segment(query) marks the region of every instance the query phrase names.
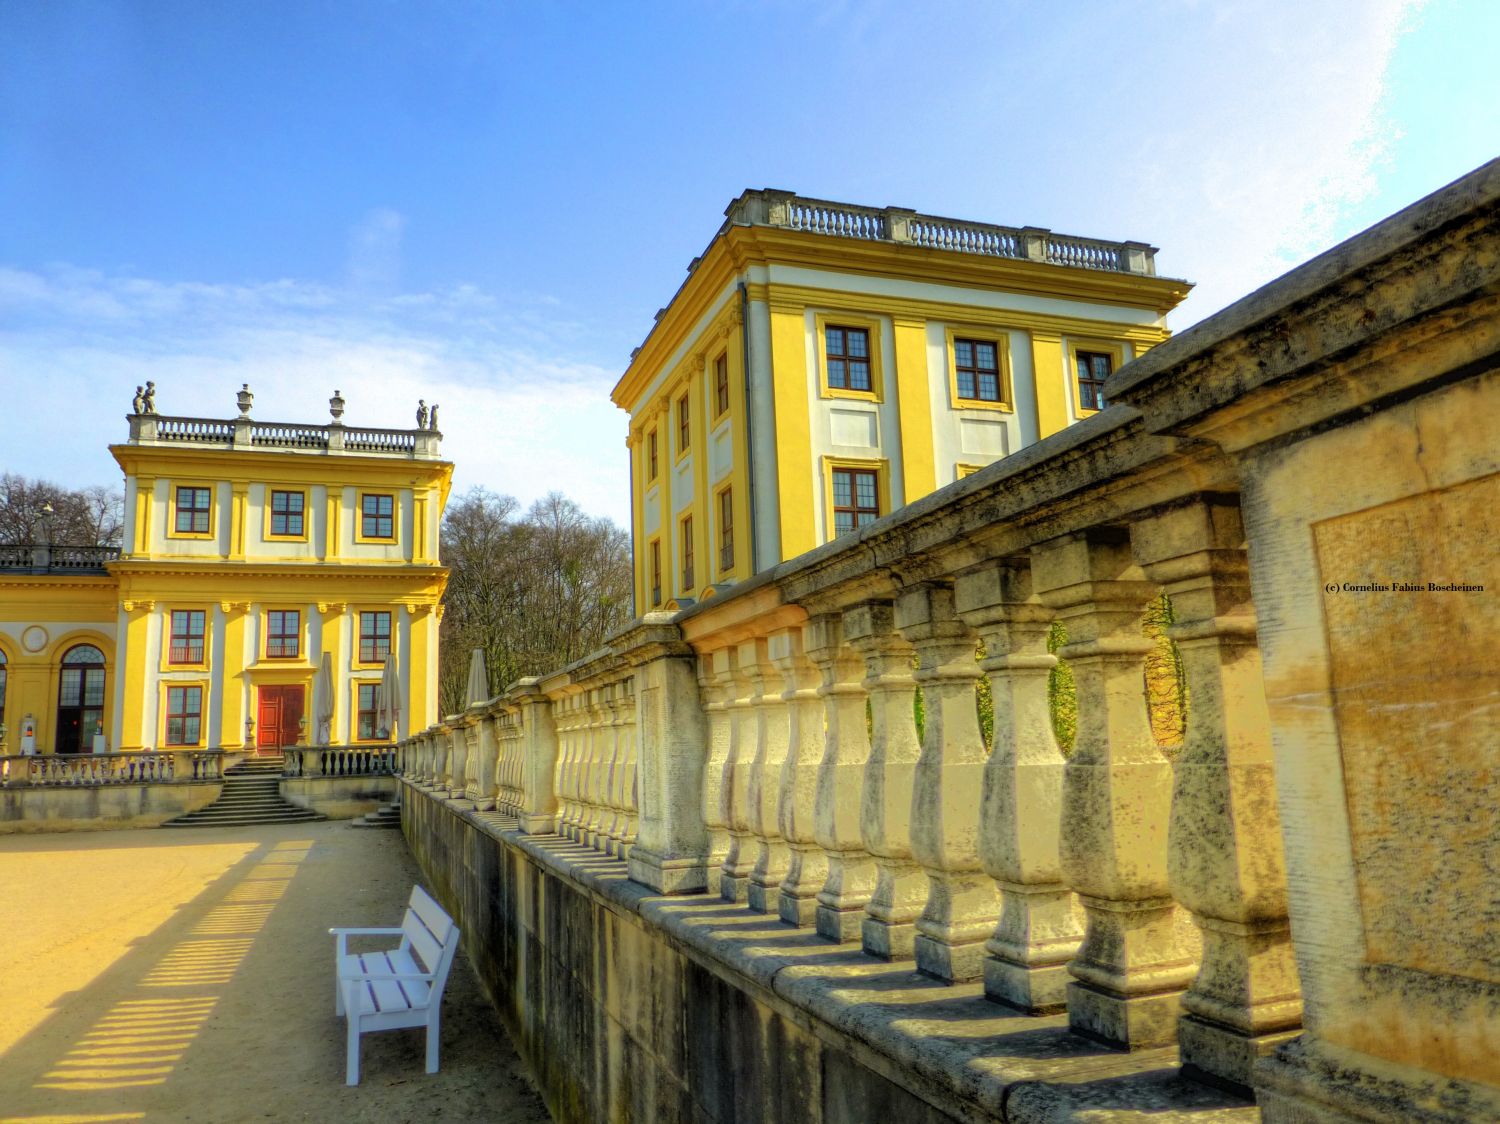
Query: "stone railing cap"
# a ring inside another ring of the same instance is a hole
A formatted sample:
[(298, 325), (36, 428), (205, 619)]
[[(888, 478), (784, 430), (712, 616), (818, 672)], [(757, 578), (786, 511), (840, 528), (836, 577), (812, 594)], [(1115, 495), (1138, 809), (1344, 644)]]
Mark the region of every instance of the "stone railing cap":
[(1413, 243), (1431, 237), (1432, 233), (1500, 201), (1500, 158), (1497, 158), (1328, 250), (1121, 367), (1105, 384), (1106, 400), (1129, 400), (1140, 390), (1176, 366), (1206, 352), (1259, 323), (1271, 319), (1334, 284)]

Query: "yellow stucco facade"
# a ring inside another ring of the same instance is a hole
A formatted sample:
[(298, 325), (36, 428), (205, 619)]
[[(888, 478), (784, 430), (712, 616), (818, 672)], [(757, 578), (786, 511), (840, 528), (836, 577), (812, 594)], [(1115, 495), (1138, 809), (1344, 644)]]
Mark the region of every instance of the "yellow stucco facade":
[[(255, 423), (242, 392), (240, 417), (226, 421), (131, 414), (129, 440), (110, 448), (124, 475), (125, 531), (119, 552), (30, 545), (0, 556), (0, 718), (7, 726), (6, 752), (130, 751), (155, 748), (270, 749), (297, 743), (342, 745), (381, 741), (431, 723), (437, 716), (438, 605), (448, 576), (438, 557), (439, 528), (453, 467), (439, 458), (436, 430), (367, 430), (341, 425), (342, 398), (329, 425)], [(375, 693), (391, 655), (402, 697), (397, 729), (384, 733), (375, 725)]]
[(637, 610), (679, 606), (831, 540), (1092, 414), (1102, 398), (1079, 370), (1114, 369), (1168, 337), (1164, 315), (1187, 295), (1188, 283), (1154, 276), (1154, 249), (1141, 243), (1113, 243), (812, 200), (774, 191), (750, 191), (729, 206), (726, 221), (664, 309), (611, 395), (628, 414)]

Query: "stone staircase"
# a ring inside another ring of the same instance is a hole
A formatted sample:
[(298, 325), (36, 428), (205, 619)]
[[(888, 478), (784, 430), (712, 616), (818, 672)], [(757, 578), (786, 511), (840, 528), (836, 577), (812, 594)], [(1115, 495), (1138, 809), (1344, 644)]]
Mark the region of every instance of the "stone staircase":
[(218, 799), (208, 806), (163, 823), (162, 827), (215, 827), (323, 821), (328, 818), (323, 814), (293, 805), (283, 800), (279, 792), (279, 781), (285, 764), (280, 755), (255, 757), (225, 770), (223, 789)]
[(401, 829), (400, 805), (397, 801), (383, 805), (375, 811), (355, 818), (351, 822), (351, 827), (372, 828)]

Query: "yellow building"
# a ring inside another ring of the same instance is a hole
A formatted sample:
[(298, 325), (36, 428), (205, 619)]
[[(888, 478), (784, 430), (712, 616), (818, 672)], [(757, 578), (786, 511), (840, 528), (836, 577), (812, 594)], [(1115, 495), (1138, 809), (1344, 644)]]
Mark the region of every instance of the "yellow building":
[(1154, 276), (1154, 248), (1138, 242), (1110, 242), (802, 198), (783, 191), (747, 191), (726, 208), (727, 219), (656, 322), (611, 395), (629, 414), (637, 610), (677, 605), (811, 549), (1094, 413), (1102, 404), (1102, 381), (1113, 370), (1168, 336), (1164, 316), (1186, 296), (1188, 283)]
[[(440, 433), (424, 423), (414, 430), (356, 428), (342, 424), (343, 400), (335, 391), (328, 425), (265, 423), (251, 419), (248, 387), (239, 393), (239, 416), (226, 420), (161, 416), (138, 396), (127, 442), (110, 447), (126, 478), (124, 548), (0, 547), (0, 718), (7, 726), (7, 752), (86, 752), (101, 745), (115, 751), (193, 747), (268, 751), (284, 745), (382, 743), (437, 720), (438, 602), (448, 577), (438, 558), (439, 527), (453, 467), (439, 458)], [(389, 655), (399, 683), (400, 711), (396, 730), (382, 731), (376, 696)]]

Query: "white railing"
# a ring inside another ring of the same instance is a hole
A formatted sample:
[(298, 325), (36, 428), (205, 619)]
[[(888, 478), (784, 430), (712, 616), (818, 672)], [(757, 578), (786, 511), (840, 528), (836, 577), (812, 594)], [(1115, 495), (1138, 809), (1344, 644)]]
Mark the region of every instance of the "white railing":
[(234, 424), (230, 421), (206, 419), (156, 416), (155, 438), (160, 441), (199, 443), (232, 443), (234, 438)]
[(1046, 259), (1054, 263), (1084, 268), (1118, 271), (1126, 268), (1122, 261), (1123, 248), (1116, 244), (1096, 240), (1054, 235), (1048, 235), (1046, 239)]
[(908, 223), (909, 239), (913, 244), (931, 248), (1012, 258), (1025, 258), (1025, 253), (1019, 229), (921, 216), (917, 216)]
[(344, 432), (344, 446), (345, 450), (368, 452), (400, 452), (409, 453), (415, 451), (419, 432), (425, 433), (431, 431), (408, 431), (345, 427)]
[(252, 424), (251, 443), (258, 446), (285, 448), (325, 448), (329, 442), (328, 427), (287, 423), (257, 423)]
[(882, 210), (818, 200), (794, 198), (787, 205), (787, 226), (793, 229), (828, 235), (877, 240), (884, 240), (887, 236), (885, 219)]

